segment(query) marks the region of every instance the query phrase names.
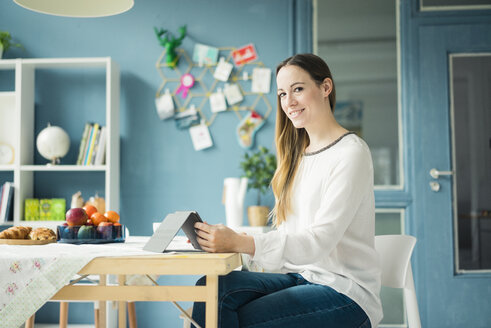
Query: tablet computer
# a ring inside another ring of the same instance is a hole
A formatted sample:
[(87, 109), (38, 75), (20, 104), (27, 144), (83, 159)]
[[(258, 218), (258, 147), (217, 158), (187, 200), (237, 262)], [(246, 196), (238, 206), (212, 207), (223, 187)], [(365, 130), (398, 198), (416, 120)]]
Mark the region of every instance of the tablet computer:
[(199, 215), (196, 211), (176, 211), (176, 212), (168, 214), (143, 248), (143, 250), (162, 253), (166, 251), (169, 245), (180, 229), (184, 232), (194, 248), (194, 250), (186, 249), (188, 250), (177, 250), (173, 249), (168, 251), (202, 251), (200, 246), (197, 240), (197, 236), (194, 228), (194, 224), (202, 221)]

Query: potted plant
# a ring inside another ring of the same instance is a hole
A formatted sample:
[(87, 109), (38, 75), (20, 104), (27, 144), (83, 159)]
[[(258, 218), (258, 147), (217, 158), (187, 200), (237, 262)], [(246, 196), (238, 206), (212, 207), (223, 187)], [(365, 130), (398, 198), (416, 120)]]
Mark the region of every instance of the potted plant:
[(2, 57), (3, 53), (7, 51), (9, 48), (13, 47), (17, 47), (22, 48), (22, 45), (19, 43), (13, 43), (12, 38), (10, 33), (6, 31), (0, 31), (0, 60)]
[(240, 164), (240, 166), (243, 171), (243, 177), (248, 178), (248, 189), (257, 189), (257, 206), (248, 206), (248, 214), (249, 224), (252, 226), (265, 226), (268, 220), (269, 210), (269, 206), (261, 206), (261, 195), (264, 195), (268, 190), (277, 165), (275, 155), (270, 153), (267, 147), (259, 146), (257, 151), (249, 153), (246, 152)]

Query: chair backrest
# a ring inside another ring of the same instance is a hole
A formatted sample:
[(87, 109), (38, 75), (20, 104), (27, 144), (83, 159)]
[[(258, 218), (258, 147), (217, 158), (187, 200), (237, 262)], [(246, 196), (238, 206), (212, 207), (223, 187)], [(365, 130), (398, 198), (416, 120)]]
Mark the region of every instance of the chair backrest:
[(380, 256), (382, 272), (382, 286), (404, 289), (404, 298), (409, 328), (420, 328), (421, 326), (419, 313), (413, 278), (410, 259), (416, 242), (416, 237), (405, 235), (382, 235), (375, 237), (375, 248)]
[(385, 286), (395, 288), (404, 288), (406, 285), (407, 271), (410, 264), (411, 255), (416, 242), (416, 237), (405, 235), (382, 235), (375, 237), (375, 248), (380, 256), (382, 272), (382, 285)]

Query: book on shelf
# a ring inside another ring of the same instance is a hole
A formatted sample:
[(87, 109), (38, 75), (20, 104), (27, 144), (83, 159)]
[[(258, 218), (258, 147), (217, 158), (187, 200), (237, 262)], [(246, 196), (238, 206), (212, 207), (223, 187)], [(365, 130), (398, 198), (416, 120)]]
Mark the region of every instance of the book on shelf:
[(66, 200), (63, 198), (53, 198), (51, 203), (51, 220), (58, 221), (63, 221), (65, 220), (66, 206)]
[(25, 204), (24, 209), (25, 207), (24, 220), (27, 221), (38, 221), (40, 217), (40, 208), (39, 199), (33, 198), (27, 198), (29, 199), (25, 199)]
[(83, 153), (79, 154), (80, 159), (81, 159), (79, 164), (77, 165), (84, 165), (85, 160), (87, 151), (90, 143), (91, 134), (93, 129), (93, 123), (89, 122), (88, 121), (87, 133), (84, 137), (83, 135), (82, 138), (81, 144), (82, 144), (83, 142), (83, 147), (81, 146), (82, 150), (82, 152)]
[(102, 127), (100, 126), (97, 132), (95, 139), (92, 153), (89, 160), (89, 165), (94, 165), (96, 156), (97, 150), (99, 146), (100, 135)]
[(102, 126), (97, 123), (87, 122), (85, 125), (79, 148), (79, 151), (76, 164), (79, 165), (95, 165), (100, 142), (99, 143), (102, 130)]
[(87, 122), (85, 125), (83, 132), (82, 137), (79, 148), (79, 152), (77, 160), (76, 165), (81, 165), (82, 163), (85, 152), (84, 151), (86, 147), (88, 136), (90, 132), (91, 127), (91, 123)]
[(24, 221), (65, 221), (66, 204), (66, 200), (63, 198), (58, 198), (44, 199), (29, 198), (25, 200), (25, 206)]
[(90, 165), (91, 155), (92, 157), (93, 148), (95, 144), (96, 137), (98, 133), (99, 128), (99, 124), (95, 122), (91, 131), (91, 134), (89, 142), (89, 147), (88, 147), (84, 163), (84, 165)]
[(88, 156), (88, 152), (90, 147), (90, 144), (94, 130), (94, 124), (93, 122), (90, 126), (89, 132), (87, 138), (82, 159), (81, 165), (85, 165), (87, 156)]
[(95, 158), (94, 165), (101, 165), (105, 164), (105, 160), (106, 142), (107, 136), (106, 138), (107, 130), (105, 125), (101, 129), (98, 145)]
[(2, 187), (2, 189), (0, 201), (0, 223), (6, 222), (7, 221), (11, 221), (11, 216), (13, 221), (13, 212), (12, 214), (13, 208), (12, 204), (13, 200), (14, 186), (12, 182), (5, 182)]
[(51, 199), (40, 199), (39, 204), (40, 213), (39, 218), (42, 221), (47, 221), (51, 220), (51, 206), (52, 202)]

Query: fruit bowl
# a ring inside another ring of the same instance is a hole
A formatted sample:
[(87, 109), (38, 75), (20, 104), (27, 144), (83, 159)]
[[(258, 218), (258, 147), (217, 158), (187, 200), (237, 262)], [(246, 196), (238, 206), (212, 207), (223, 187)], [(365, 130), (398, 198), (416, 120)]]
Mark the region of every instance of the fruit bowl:
[(116, 224), (118, 225), (107, 225), (93, 226), (89, 225), (75, 226), (64, 226), (66, 225), (57, 226), (57, 242), (61, 243), (80, 244), (90, 244), (113, 243), (120, 243), (125, 241), (125, 229), (124, 225)]

